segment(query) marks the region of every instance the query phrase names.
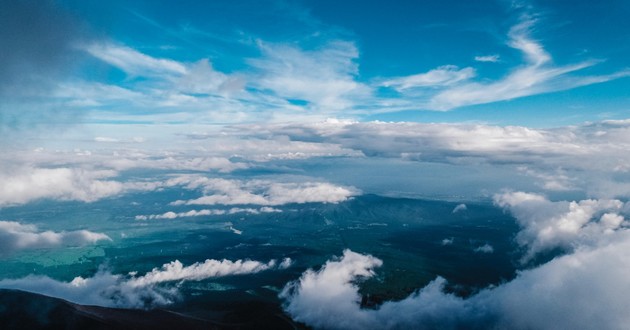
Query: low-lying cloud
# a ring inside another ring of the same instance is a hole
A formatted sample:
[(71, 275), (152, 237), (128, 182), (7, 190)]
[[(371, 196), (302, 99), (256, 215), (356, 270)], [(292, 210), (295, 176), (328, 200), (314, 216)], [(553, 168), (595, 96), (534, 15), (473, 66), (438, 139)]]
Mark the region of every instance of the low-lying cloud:
[(235, 261), (210, 259), (187, 266), (176, 260), (154, 269), (144, 275), (140, 276), (135, 272), (125, 275), (112, 273), (102, 267), (94, 276), (86, 278), (79, 276), (68, 282), (61, 281), (45, 276), (36, 276), (32, 275), (18, 279), (6, 279), (0, 280), (0, 288), (22, 290), (64, 299), (79, 304), (103, 306), (107, 307), (142, 308), (171, 304), (177, 300), (180, 294), (178, 288), (179, 284), (185, 281), (197, 281), (226, 276), (252, 274), (273, 269), (283, 269), (291, 266), (292, 260), (286, 257), (281, 263), (274, 260), (265, 263), (249, 260), (239, 260)]
[(119, 182), (106, 179), (115, 175), (114, 171), (90, 171), (81, 169), (65, 168), (25, 168), (14, 172), (0, 173), (0, 179), (3, 183), (0, 189), (0, 206), (4, 205), (21, 204), (35, 200), (45, 198), (61, 200), (75, 200), (89, 202), (121, 193), (124, 189), (124, 185)]
[(622, 213), (625, 204), (619, 200), (598, 200), (592, 199), (577, 201), (563, 201), (553, 202), (541, 195), (521, 192), (507, 192), (495, 195), (494, 200), (497, 205), (504, 208), (513, 214), (522, 229), (516, 237), (517, 243), (528, 248), (524, 261), (529, 260), (537, 254), (557, 248), (568, 250), (587, 245), (595, 245), (607, 241), (608, 237), (616, 231), (623, 230), (629, 226)]
[(54, 248), (68, 246), (81, 246), (90, 244), (94, 244), (100, 241), (111, 241), (110, 237), (102, 233), (98, 233), (85, 230), (55, 232), (53, 231), (39, 231), (36, 225), (22, 224), (18, 222), (10, 221), (0, 221), (0, 256), (10, 254), (21, 250), (44, 249)]
[(388, 301), (374, 309), (361, 308), (357, 281), (376, 275), (374, 270), (383, 263), (373, 256), (360, 254), (346, 250), (341, 258), (328, 261), (319, 271), (307, 270), (300, 279), (287, 285), (280, 295), (285, 301), (284, 309), (293, 318), (317, 329), (549, 329), (624, 329), (630, 321), (630, 310), (627, 303), (627, 296), (630, 291), (630, 281), (627, 275), (630, 270), (630, 231), (624, 230), (612, 234), (607, 244), (594, 247), (585, 247), (565, 256), (559, 257), (535, 269), (520, 271), (514, 280), (494, 287), (485, 289), (466, 299), (442, 291), (446, 281), (439, 277), (423, 288), (400, 301)]
[(270, 207), (262, 207), (260, 208), (232, 208), (227, 210), (219, 209), (211, 209), (193, 210), (185, 212), (176, 212), (170, 211), (160, 214), (143, 215), (139, 215), (135, 216), (136, 220), (170, 219), (172, 219), (187, 217), (212, 216), (217, 215), (228, 215), (242, 213), (250, 214), (273, 213), (281, 213), (282, 210)]
[(198, 176), (181, 176), (168, 181), (167, 185), (182, 186), (188, 189), (198, 189), (203, 191), (205, 195), (195, 199), (174, 201), (171, 205), (248, 205), (246, 204), (273, 206), (295, 203), (337, 203), (345, 201), (359, 193), (358, 189), (351, 187), (344, 187), (325, 182), (304, 182), (296, 183), (274, 182), (266, 180), (254, 180), (246, 181), (215, 178), (209, 178)]

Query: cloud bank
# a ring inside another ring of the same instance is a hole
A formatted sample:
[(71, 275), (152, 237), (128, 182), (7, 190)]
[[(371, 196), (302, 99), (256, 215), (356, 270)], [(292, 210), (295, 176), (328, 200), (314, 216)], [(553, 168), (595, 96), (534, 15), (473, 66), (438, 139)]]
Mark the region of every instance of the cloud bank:
[(46, 249), (67, 246), (80, 246), (97, 243), (99, 241), (107, 240), (111, 241), (110, 237), (102, 233), (98, 233), (85, 230), (56, 232), (50, 231), (39, 231), (35, 225), (27, 225), (12, 221), (0, 221), (0, 256), (10, 254), (18, 251), (34, 249)]
[(317, 141), (321, 143), (336, 145), (343, 149), (353, 150), (363, 158), (392, 158), (429, 163), (445, 163), (460, 166), (483, 164), (507, 168), (521, 176), (531, 177), (530, 181), (545, 191), (585, 191), (588, 196), (599, 198), (616, 198), (630, 196), (630, 180), (627, 175), (630, 169), (626, 164), (630, 162), (630, 156), (624, 151), (630, 147), (630, 120), (612, 120), (548, 129), (539, 129), (520, 126), (500, 126), (481, 124), (420, 123), (402, 122), (358, 122), (335, 120), (328, 120), (316, 123), (249, 125), (234, 126), (233, 131), (243, 136), (266, 137), (270, 140), (280, 136), (287, 137), (292, 141)]
[(373, 256), (359, 254), (346, 250), (341, 258), (328, 261), (319, 271), (307, 270), (300, 279), (287, 285), (280, 295), (285, 301), (285, 311), (293, 318), (317, 329), (525, 329), (624, 329), (630, 320), (630, 310), (626, 302), (630, 287), (627, 274), (630, 270), (630, 258), (626, 252), (630, 247), (630, 231), (625, 230), (614, 234), (607, 243), (597, 247), (586, 247), (566, 256), (559, 257), (535, 269), (521, 271), (512, 281), (482, 291), (466, 299), (442, 292), (446, 280), (439, 278), (401, 301), (389, 301), (374, 309), (361, 309), (357, 281), (375, 275), (374, 269), (383, 263)]
[(69, 282), (59, 281), (46, 276), (36, 276), (32, 275), (18, 279), (6, 279), (0, 280), (0, 288), (22, 290), (64, 299), (79, 304), (126, 308), (145, 308), (170, 304), (176, 301), (179, 296), (178, 285), (185, 281), (197, 281), (226, 276), (252, 274), (272, 269), (283, 269), (291, 266), (292, 261), (288, 257), (279, 264), (274, 260), (265, 263), (249, 260), (239, 260), (235, 261), (210, 259), (187, 266), (176, 260), (154, 269), (142, 276), (136, 276), (136, 271), (127, 275), (113, 274), (107, 270), (102, 268), (92, 277), (84, 278), (80, 276)]

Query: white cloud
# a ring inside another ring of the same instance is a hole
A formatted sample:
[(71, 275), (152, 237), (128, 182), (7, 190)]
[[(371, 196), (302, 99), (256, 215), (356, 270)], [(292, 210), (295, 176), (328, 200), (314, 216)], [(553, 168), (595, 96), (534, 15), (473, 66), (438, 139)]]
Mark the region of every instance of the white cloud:
[(572, 249), (586, 245), (592, 245), (606, 240), (608, 235), (623, 229), (626, 224), (624, 217), (618, 213), (623, 211), (624, 203), (618, 200), (587, 200), (567, 202), (552, 202), (539, 195), (520, 192), (509, 192), (495, 195), (494, 200), (497, 205), (510, 211), (515, 217), (522, 228), (517, 237), (517, 243), (528, 248), (528, 253), (523, 257), (526, 262), (538, 253), (551, 250), (558, 247), (565, 249)]
[(127, 275), (114, 274), (101, 268), (94, 276), (88, 278), (76, 277), (70, 282), (59, 281), (46, 276), (36, 276), (32, 275), (19, 279), (6, 279), (0, 280), (0, 288), (22, 290), (64, 299), (78, 304), (130, 308), (143, 308), (171, 304), (178, 298), (179, 294), (177, 282), (190, 281), (199, 281), (222, 276), (252, 274), (272, 269), (282, 269), (291, 266), (291, 260), (287, 257), (278, 265), (275, 260), (265, 263), (249, 260), (240, 260), (234, 261), (209, 259), (203, 262), (185, 266), (176, 260), (154, 269), (142, 276), (136, 276), (135, 271)]
[[(630, 196), (630, 184), (623, 174), (630, 157), (625, 151), (630, 148), (630, 121), (606, 121), (549, 129), (538, 129), (521, 126), (498, 126), (483, 124), (448, 124), (397, 122), (360, 122), (327, 120), (322, 122), (303, 124), (278, 124), (233, 126), (233, 130), (241, 136), (264, 136), (274, 142), (279, 135), (291, 141), (315, 141), (324, 145), (336, 145), (338, 149), (348, 150), (365, 158), (378, 157), (394, 158), (429, 163), (433, 162), (454, 164), (460, 166), (474, 166), (478, 164), (488, 164), (497, 169), (503, 168), (516, 174), (512, 178), (531, 177), (528, 181), (546, 191), (585, 191), (587, 195), (599, 198), (612, 198)], [(530, 185), (519, 189), (536, 189)], [(514, 184), (513, 180), (505, 186)]]
[(362, 278), (374, 276), (373, 269), (381, 265), (381, 261), (374, 257), (346, 251), (341, 259), (328, 261), (319, 271), (307, 270), (300, 279), (287, 285), (280, 296), (286, 301), (284, 309), (292, 318), (315, 328), (338, 329), (400, 329), (409, 328), (454, 329), (623, 329), (630, 321), (630, 311), (626, 302), (630, 287), (630, 281), (627, 275), (630, 270), (630, 231), (618, 232), (610, 243), (596, 248), (584, 248), (570, 255), (557, 258), (537, 268), (519, 272), (515, 279), (495, 287), (485, 289), (467, 299), (463, 299), (441, 291), (446, 280), (438, 278), (401, 301), (387, 301), (374, 309), (361, 309), (357, 283)]
[(125, 46), (122, 46), (109, 43), (94, 43), (83, 48), (91, 55), (101, 60), (119, 68), (129, 74), (142, 76), (145, 75), (151, 75), (174, 74), (181, 75), (187, 72), (186, 67), (180, 63), (169, 59), (160, 59), (152, 57)]
[(469, 79), (475, 76), (475, 70), (470, 67), (460, 69), (456, 66), (452, 65), (445, 65), (429, 71), (429, 72), (392, 79), (386, 81), (382, 83), (382, 86), (388, 87), (392, 87), (399, 91), (403, 91), (409, 89), (421, 87), (440, 87), (452, 85)]
[(122, 183), (106, 179), (115, 175), (114, 171), (90, 171), (81, 169), (63, 168), (23, 168), (13, 172), (0, 173), (0, 181), (4, 182), (0, 189), (0, 205), (22, 204), (33, 200), (45, 198), (64, 200), (74, 200), (90, 202), (106, 197), (114, 196), (122, 192), (126, 188)]
[(285, 310), (294, 320), (305, 323), (316, 328), (333, 328), (343, 329), (360, 328), (369, 325), (371, 320), (366, 318), (358, 307), (360, 300), (357, 286), (352, 282), (361, 277), (370, 277), (374, 275), (373, 268), (381, 266), (383, 261), (368, 255), (362, 255), (349, 250), (345, 250), (342, 258), (338, 261), (329, 261), (317, 272), (310, 269), (303, 273), (300, 279), (287, 285), (281, 293), (281, 297), (288, 300)]
[(260, 89), (272, 91), (275, 95), (285, 99), (306, 101), (312, 104), (313, 108), (323, 111), (346, 109), (351, 108), (358, 99), (366, 97), (369, 93), (368, 87), (356, 81), (355, 77), (358, 73), (358, 66), (355, 62), (359, 55), (358, 50), (352, 42), (336, 41), (328, 44), (321, 49), (306, 51), (293, 46), (258, 42), (264, 57), (249, 60), (250, 64), (260, 72), (260, 76), (251, 82)]
[(446, 238), (441, 241), (441, 243), (443, 246), (452, 245), (454, 241), (454, 238), (452, 237), (448, 238)]
[(23, 224), (11, 221), (0, 221), (0, 255), (6, 254), (10, 254), (17, 251), (33, 249), (46, 249), (67, 246), (81, 246), (90, 244), (94, 244), (99, 241), (108, 240), (112, 241), (107, 235), (85, 230), (55, 232), (53, 231), (39, 231), (35, 225)]
[(188, 217), (209, 216), (231, 214), (246, 213), (250, 214), (271, 213), (279, 213), (283, 211), (275, 208), (267, 207), (262, 207), (260, 208), (232, 208), (228, 210), (218, 209), (211, 209), (193, 210), (185, 212), (177, 212), (169, 211), (162, 214), (140, 215), (135, 216), (136, 221), (137, 220), (170, 219), (180, 218), (184, 217)]
[(188, 189), (201, 189), (206, 195), (195, 199), (174, 201), (172, 205), (241, 205), (248, 204), (272, 206), (294, 203), (336, 203), (344, 201), (360, 193), (356, 188), (338, 186), (324, 182), (285, 183), (262, 180), (255, 180), (245, 181), (214, 178), (208, 178), (197, 176), (182, 176), (169, 180), (166, 185), (181, 185)]
[(603, 82), (630, 75), (630, 71), (622, 71), (608, 75), (594, 76), (571, 76), (567, 74), (595, 65), (595, 61), (588, 61), (562, 66), (553, 66), (551, 57), (545, 50), (541, 44), (530, 37), (531, 30), (536, 20), (529, 17), (525, 17), (520, 23), (512, 27), (508, 33), (509, 39), (508, 46), (521, 51), (525, 57), (526, 65), (515, 69), (505, 77), (494, 82), (486, 83), (473, 82), (457, 85), (442, 91), (432, 97), (428, 103), (429, 108), (435, 110), (448, 110), (463, 106), (488, 103), (512, 99), (532, 95), (564, 90), (586, 85)]
[(487, 243), (474, 249), (474, 252), (483, 253), (493, 253), (494, 251), (494, 247)]
[(459, 204), (452, 210), (452, 214), (453, 213), (463, 212), (467, 210), (467, 208), (466, 204)]
[(500, 59), (500, 55), (496, 54), (493, 55), (477, 56), (474, 57), (475, 62), (476, 61), (481, 62), (493, 62), (491, 63), (498, 62)]
[(189, 266), (185, 266), (177, 260), (163, 265), (160, 269), (156, 268), (142, 276), (132, 278), (127, 282), (132, 286), (138, 286), (142, 287), (164, 282), (179, 281), (198, 281), (210, 278), (221, 277), (231, 275), (252, 274), (271, 269), (277, 267), (277, 263), (274, 259), (266, 263), (249, 260), (236, 260), (238, 261), (208, 259), (202, 263), (197, 262)]
[(541, 173), (534, 170), (530, 169), (526, 166), (518, 167), (518, 170), (523, 172), (530, 176), (542, 180), (541, 186), (546, 190), (553, 191), (567, 191), (575, 189), (573, 182), (575, 179), (570, 177), (561, 169), (556, 170), (555, 173)]

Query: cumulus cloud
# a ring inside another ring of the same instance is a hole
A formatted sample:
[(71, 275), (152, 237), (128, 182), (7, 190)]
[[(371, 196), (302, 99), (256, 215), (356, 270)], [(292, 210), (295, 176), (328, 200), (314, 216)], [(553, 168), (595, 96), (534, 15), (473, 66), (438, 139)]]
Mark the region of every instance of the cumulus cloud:
[(168, 185), (180, 185), (189, 189), (200, 189), (204, 192), (205, 196), (189, 200), (180, 200), (170, 203), (174, 205), (240, 205), (248, 204), (272, 206), (294, 203), (336, 203), (344, 201), (360, 193), (356, 188), (338, 186), (324, 182), (313, 182), (291, 183), (275, 182), (263, 180), (254, 180), (246, 181), (215, 178), (209, 178), (198, 176), (182, 176), (167, 181)]
[(618, 200), (595, 200), (567, 201), (553, 202), (540, 195), (520, 192), (508, 192), (495, 195), (494, 200), (497, 205), (504, 208), (512, 213), (522, 228), (516, 238), (519, 244), (527, 247), (528, 251), (524, 258), (525, 262), (538, 253), (551, 250), (555, 248), (572, 249), (586, 245), (593, 245), (608, 240), (607, 236), (619, 230), (623, 230), (628, 224), (621, 213), (624, 207), (624, 203)]
[(99, 241), (108, 240), (112, 241), (108, 236), (102, 233), (98, 233), (85, 230), (55, 232), (53, 231), (38, 231), (37, 226), (28, 224), (22, 224), (18, 222), (10, 221), (0, 221), (0, 255), (10, 254), (17, 251), (33, 249), (44, 249), (61, 247), (66, 246), (81, 246), (90, 244), (94, 244)]
[(0, 172), (0, 181), (4, 182), (0, 190), (0, 205), (22, 204), (33, 200), (45, 198), (64, 200), (76, 200), (89, 202), (121, 193), (124, 189), (124, 185), (119, 182), (106, 179), (115, 175), (114, 171), (90, 171), (81, 169), (65, 168), (33, 168), (29, 169), (21, 169), (15, 172)]
[(627, 274), (630, 269), (630, 258), (626, 252), (630, 247), (630, 235), (628, 231), (616, 233), (609, 244), (594, 248), (586, 248), (569, 255), (557, 258), (537, 268), (519, 272), (516, 278), (506, 283), (483, 290), (466, 299), (442, 291), (446, 281), (440, 277), (401, 301), (388, 301), (373, 309), (361, 308), (357, 281), (375, 275), (374, 269), (383, 263), (377, 258), (344, 250), (343, 258), (330, 260), (319, 271), (307, 270), (300, 279), (287, 285), (281, 293), (281, 298), (285, 300), (284, 310), (293, 318), (317, 329), (462, 329), (623, 329), (630, 320), (630, 315), (626, 300), (630, 285)]
[(219, 215), (233, 214), (244, 213), (250, 214), (273, 213), (278, 213), (282, 212), (282, 210), (270, 207), (262, 207), (260, 208), (232, 208), (228, 210), (218, 209), (211, 209), (193, 210), (185, 212), (177, 212), (169, 211), (162, 214), (140, 215), (135, 216), (136, 221), (137, 220), (170, 219), (186, 217), (210, 216)]
[(239, 260), (235, 261), (210, 259), (187, 266), (176, 260), (154, 269), (141, 276), (137, 276), (136, 271), (126, 275), (114, 274), (107, 270), (102, 268), (94, 276), (86, 278), (79, 276), (69, 282), (59, 281), (46, 276), (36, 276), (32, 275), (18, 279), (6, 279), (0, 280), (0, 288), (22, 290), (60, 298), (79, 304), (129, 308), (144, 308), (170, 304), (177, 300), (179, 296), (178, 285), (185, 281), (197, 281), (226, 276), (252, 274), (272, 269), (281, 269), (289, 267), (293, 261), (286, 257), (279, 265), (274, 259), (266, 263), (249, 260)]
[[(109, 170), (104, 170), (76, 167), (70, 168), (66, 167), (42, 168), (25, 167), (20, 169), (10, 168), (0, 173), (0, 181), (4, 182), (0, 190), (0, 206), (22, 204), (41, 199), (49, 199), (65, 201), (72, 201), (93, 202), (105, 198), (119, 195), (131, 191), (151, 191), (162, 187), (165, 183), (157, 181), (119, 181), (114, 178), (119, 175), (117, 171)], [(83, 156), (90, 156), (90, 152), (78, 150), (76, 154)]]

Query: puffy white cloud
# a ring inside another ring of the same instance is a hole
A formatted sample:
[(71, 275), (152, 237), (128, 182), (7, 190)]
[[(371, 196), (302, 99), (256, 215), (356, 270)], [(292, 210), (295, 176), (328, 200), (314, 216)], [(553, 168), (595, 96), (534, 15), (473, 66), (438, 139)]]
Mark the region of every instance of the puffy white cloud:
[(66, 168), (23, 168), (15, 171), (0, 172), (0, 179), (3, 183), (0, 189), (0, 205), (22, 204), (37, 199), (48, 198), (62, 200), (75, 200), (89, 202), (121, 193), (126, 188), (122, 183), (106, 179), (117, 174), (113, 171), (90, 171), (82, 169)]
[(102, 233), (98, 233), (85, 230), (55, 232), (53, 231), (39, 231), (35, 225), (25, 224), (12, 221), (0, 221), (0, 255), (12, 253), (18, 251), (32, 249), (43, 249), (67, 246), (81, 246), (91, 244), (104, 240), (112, 240), (108, 236)]
[(254, 180), (246, 181), (215, 178), (209, 178), (198, 176), (182, 176), (168, 180), (167, 185), (181, 185), (189, 189), (201, 189), (206, 195), (195, 199), (174, 201), (172, 205), (231, 205), (248, 204), (272, 206), (294, 203), (336, 203), (344, 201), (360, 193), (356, 188), (338, 186), (324, 182), (310, 182), (294, 183), (275, 182), (264, 180)]
[(173, 303), (179, 297), (178, 284), (184, 281), (199, 281), (222, 276), (252, 274), (267, 270), (287, 267), (291, 266), (291, 260), (287, 257), (279, 265), (275, 260), (265, 263), (249, 260), (239, 260), (235, 261), (210, 259), (187, 266), (176, 260), (154, 269), (142, 276), (136, 276), (135, 271), (127, 275), (115, 274), (101, 268), (94, 276), (86, 278), (76, 277), (70, 282), (59, 281), (46, 276), (36, 276), (32, 275), (18, 279), (6, 279), (0, 280), (0, 288), (22, 290), (51, 296), (68, 300), (75, 303), (111, 307), (136, 308), (143, 308)]
[(592, 200), (552, 202), (540, 195), (517, 192), (508, 192), (501, 194), (495, 195), (494, 199), (496, 204), (510, 211), (515, 217), (522, 229), (517, 236), (517, 241), (520, 245), (528, 247), (528, 251), (524, 258), (525, 262), (538, 253), (551, 250), (558, 247), (565, 249), (571, 249), (587, 245), (592, 245), (608, 239), (608, 235), (624, 228), (626, 221), (620, 213), (623, 211), (624, 203), (618, 200)]
[(303, 273), (300, 279), (287, 285), (281, 293), (281, 297), (289, 301), (284, 310), (294, 319), (317, 328), (328, 328), (335, 327), (340, 329), (363, 328), (371, 323), (368, 313), (363, 312), (358, 306), (361, 298), (358, 292), (358, 287), (352, 283), (359, 277), (370, 277), (374, 275), (373, 268), (381, 266), (383, 261), (369, 255), (364, 255), (345, 250), (341, 259), (337, 261), (328, 261), (319, 272), (310, 269)]
[(537, 268), (519, 272), (516, 278), (506, 283), (483, 290), (466, 299), (443, 292), (444, 278), (438, 278), (401, 301), (388, 301), (373, 309), (361, 309), (357, 281), (374, 275), (373, 269), (381, 265), (381, 261), (371, 256), (346, 251), (341, 259), (328, 261), (319, 271), (307, 270), (300, 279), (286, 286), (280, 296), (285, 300), (285, 311), (294, 319), (319, 329), (511, 329), (623, 329), (630, 321), (630, 310), (626, 302), (630, 284), (627, 274), (630, 269), (630, 256), (626, 253), (630, 247), (630, 231), (614, 233), (614, 238), (605, 245), (581, 249), (572, 254), (557, 258)]

